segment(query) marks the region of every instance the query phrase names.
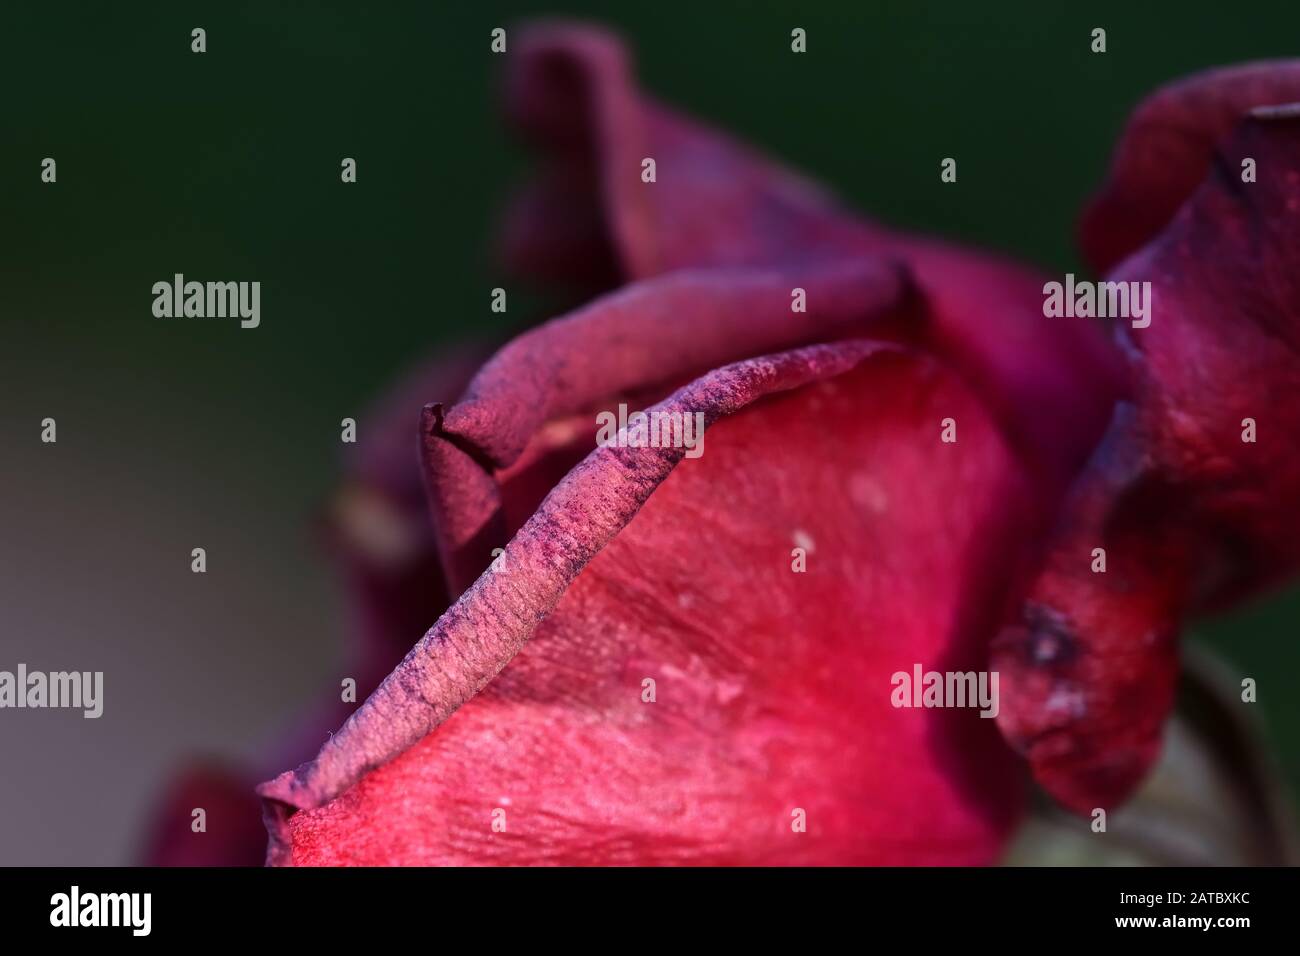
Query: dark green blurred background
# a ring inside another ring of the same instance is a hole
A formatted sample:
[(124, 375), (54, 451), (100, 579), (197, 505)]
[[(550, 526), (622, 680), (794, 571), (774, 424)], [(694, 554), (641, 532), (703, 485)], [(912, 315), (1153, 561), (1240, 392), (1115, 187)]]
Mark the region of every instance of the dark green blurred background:
[[(668, 102), (726, 128), (823, 181), (859, 210), (885, 221), (1011, 252), (1057, 272), (1079, 267), (1071, 234), (1081, 200), (1100, 180), (1116, 133), (1133, 102), (1162, 81), (1202, 67), (1294, 52), (1300, 5), (1263, 3), (1091, 4), (915, 2), (675, 3), (646, 1), (555, 5), (271, 3), (6, 4), (0, 15), (0, 396), (0, 665), (106, 670), (106, 716), (98, 722), (58, 713), (0, 715), (0, 863), (126, 863), (154, 791), (178, 757), (195, 752), (248, 755), (335, 675), (344, 624), (332, 574), (311, 529), (338, 476), (338, 420), (355, 414), (404, 368), (458, 339), (495, 336), (540, 317), (546, 301), (512, 285), (510, 318), (489, 312), (489, 289), (505, 283), (490, 254), (499, 211), (527, 162), (499, 125), (495, 94), (503, 60), (488, 53), (489, 31), (541, 13), (594, 18), (619, 28), (633, 47), (644, 86)], [(1293, 784), (1299, 780), (1300, 701), (1294, 696), (1300, 592), (1295, 591), (1195, 630), (1261, 685), (1259, 707)], [(243, 331), (234, 320), (165, 321), (152, 317), (150, 285), (179, 271), (198, 279), (261, 280), (262, 327)], [(938, 160), (958, 157), (960, 184), (940, 186)], [(189, 550), (208, 547), (209, 574), (189, 573)], [(58, 419), (58, 446), (39, 444), (39, 421)], [(791, 27), (808, 29), (808, 55), (789, 53)], [(360, 182), (342, 186), (339, 161), (356, 157)], [(1088, 52), (1092, 27), (1108, 29), (1108, 53)], [(208, 53), (190, 53), (190, 29), (207, 29)], [(41, 184), (39, 162), (57, 159), (58, 184)]]

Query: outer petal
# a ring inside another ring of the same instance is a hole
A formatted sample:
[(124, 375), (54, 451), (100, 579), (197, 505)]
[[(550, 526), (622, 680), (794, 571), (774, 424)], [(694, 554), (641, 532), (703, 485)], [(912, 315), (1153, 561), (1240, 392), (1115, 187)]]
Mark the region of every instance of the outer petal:
[[(550, 278), (588, 279), (601, 288), (686, 268), (776, 264), (795, 272), (812, 265), (879, 257), (904, 261), (927, 302), (930, 319), (920, 331), (927, 346), (951, 361), (994, 407), (1011, 440), (1048, 483), (1061, 484), (1078, 470), (1103, 431), (1113, 402), (1125, 386), (1118, 357), (1088, 320), (1043, 319), (1042, 277), (1000, 258), (891, 232), (851, 216), (810, 182), (725, 136), (657, 104), (636, 88), (624, 48), (613, 36), (588, 27), (562, 24), (531, 29), (513, 52), (506, 87), (506, 112), (541, 154), (542, 174), (516, 206), (506, 233), (506, 258), (520, 271)], [(657, 160), (657, 182), (641, 182), (641, 162), (646, 156)], [(583, 276), (562, 267), (579, 262)]]
[[(1031, 760), (1039, 780), (1064, 804), (1081, 811), (1112, 806), (1132, 792), (1158, 752), (1161, 729), (1172, 704), (1177, 665), (1175, 640), (1181, 620), (1191, 611), (1235, 599), (1295, 573), (1300, 560), (1300, 465), (1294, 444), (1300, 423), (1300, 196), (1300, 107), (1255, 112), (1216, 153), (1210, 176), (1157, 240), (1125, 262), (1110, 280), (1152, 282), (1151, 325), (1123, 332), (1141, 383), (1135, 403), (1123, 409), (1073, 497), (1044, 573), (1032, 590), (1025, 626), (1005, 635), (996, 665), (1006, 676), (1006, 703), (999, 723)], [(1240, 160), (1248, 155), (1258, 161), (1258, 182), (1242, 183)], [(1091, 572), (1094, 547), (1106, 548), (1106, 573)], [(1247, 418), (1255, 422), (1255, 440), (1245, 441)]]
[[(348, 446), (343, 485), (331, 504), (326, 527), (327, 539), (347, 586), (352, 622), (347, 632), (352, 640), (338, 674), (356, 680), (356, 700), (364, 700), (450, 604), (451, 597), (430, 520), (421, 477), (418, 429), (422, 405), (432, 397), (453, 398), (461, 393), (487, 349), (462, 347), (417, 366), (379, 399), (359, 420), (356, 444)], [(357, 703), (343, 701), (336, 681), (316, 706), (275, 739), (256, 765), (258, 777), (308, 758), (357, 708)]]
[[(928, 361), (851, 340), (743, 362), (711, 373), (660, 403), (663, 410), (702, 411), (711, 426), (702, 458), (681, 463), (682, 449), (604, 447), (592, 453), (559, 484), (507, 547), (502, 564), (469, 589), (311, 764), (264, 785), (273, 862), (878, 863), (988, 861), (1014, 816), (1020, 783), (995, 731), (972, 710), (910, 710), (891, 707), (891, 675), (917, 664), (940, 670), (977, 670), (1024, 532), (1026, 492), (1018, 469), (981, 407), (955, 380)], [(955, 417), (962, 432), (956, 445), (938, 440), (942, 417)], [(809, 550), (807, 573), (791, 569), (791, 547)], [(646, 677), (656, 681), (656, 702), (643, 702)], [(492, 831), (497, 808), (505, 811), (506, 831)], [(808, 832), (791, 827), (804, 810)]]
[(1180, 206), (1193, 195), (1208, 174), (1218, 146), (1252, 108), (1300, 101), (1300, 60), (1281, 60), (1245, 64), (1202, 72), (1167, 85), (1145, 99), (1133, 113), (1116, 148), (1108, 180), (1083, 213), (1079, 237), (1085, 257), (1098, 272), (1106, 272), (1153, 239), (1170, 223)]

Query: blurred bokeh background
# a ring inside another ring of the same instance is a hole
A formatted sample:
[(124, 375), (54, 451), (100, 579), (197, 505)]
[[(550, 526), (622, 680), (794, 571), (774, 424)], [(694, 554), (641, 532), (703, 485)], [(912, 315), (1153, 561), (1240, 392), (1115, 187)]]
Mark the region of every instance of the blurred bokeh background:
[[(158, 789), (180, 761), (197, 754), (247, 758), (338, 678), (346, 622), (337, 577), (318, 540), (320, 517), (339, 480), (339, 419), (357, 415), (402, 371), (461, 340), (496, 338), (545, 316), (555, 303), (511, 283), (509, 314), (489, 311), (489, 289), (508, 284), (493, 262), (492, 240), (502, 207), (528, 160), (499, 123), (496, 94), (503, 61), (489, 52), (489, 30), (544, 14), (594, 19), (619, 29), (633, 47), (645, 89), (812, 174), (860, 211), (883, 221), (1006, 251), (1057, 272), (1078, 268), (1072, 229), (1081, 200), (1099, 181), (1128, 108), (1161, 81), (1207, 66), (1294, 53), (1300, 7), (1281, 3), (1073, 4), (823, 0), (813, 4), (762, 2), (312, 4), (226, 1), (218, 3), (6, 4), (0, 12), (0, 525), (0, 666), (105, 671), (105, 717), (93, 722), (69, 711), (0, 711), (0, 864), (108, 864), (132, 862)], [(1259, 679), (1258, 717), (1285, 779), (1300, 784), (1299, 591), (1294, 589), (1193, 630), (1237, 674)], [(198, 279), (261, 280), (262, 327), (242, 331), (234, 321), (154, 319), (150, 285), (179, 271)], [(941, 188), (936, 169), (941, 156), (959, 157), (960, 184)], [(791, 27), (808, 30), (809, 54), (789, 54)], [(342, 157), (358, 159), (358, 184), (338, 182)], [(1108, 29), (1108, 53), (1088, 52), (1092, 27)], [(57, 158), (58, 185), (38, 181), (44, 156)], [(40, 444), (39, 422), (57, 418), (58, 444)], [(208, 574), (190, 573), (190, 550), (207, 548)], [(207, 29), (208, 53), (190, 53), (190, 29)]]

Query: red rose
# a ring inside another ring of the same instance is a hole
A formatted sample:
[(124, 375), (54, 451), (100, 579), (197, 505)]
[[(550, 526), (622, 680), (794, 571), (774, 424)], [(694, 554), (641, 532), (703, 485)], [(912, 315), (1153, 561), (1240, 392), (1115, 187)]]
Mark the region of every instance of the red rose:
[[(426, 408), (421, 453), (442, 561), (457, 601), (311, 763), (264, 786), (274, 863), (974, 863), (992, 860), (1020, 811), (1021, 777), (994, 724), (974, 711), (895, 708), (890, 677), (918, 665), (945, 671), (978, 671), (1036, 535), (1101, 431), (1119, 387), (1118, 361), (1087, 322), (1044, 322), (1039, 278), (1007, 263), (856, 222), (794, 176), (647, 101), (633, 90), (618, 44), (599, 33), (564, 28), (537, 32), (517, 50), (509, 112), (549, 153), (542, 189), (525, 199), (507, 235), (515, 264), (601, 285), (631, 284), (513, 341), (480, 371), (458, 402)], [(597, 413), (619, 406), (703, 415), (709, 430), (698, 460), (678, 448), (596, 447)], [(641, 157), (656, 157), (659, 182), (640, 181)]]
[[(462, 389), (452, 378), (403, 390), (369, 430), (385, 436), (360, 451), (337, 527), (371, 640), (361, 660), (389, 664), (436, 615), (437, 622), (308, 763), (261, 786), (273, 864), (984, 863), (994, 860), (1021, 811), (1023, 763), (1069, 808), (1111, 807), (1130, 793), (1155, 754), (1177, 671), (1175, 636), (1186, 615), (1241, 597), (1293, 571), (1299, 551), (1298, 475), (1284, 442), (1296, 432), (1296, 226), (1300, 197), (1300, 122), (1288, 110), (1250, 111), (1297, 99), (1298, 67), (1273, 63), (1208, 74), (1157, 93), (1138, 112), (1120, 147), (1111, 181), (1085, 217), (1083, 246), (1108, 279), (1151, 281), (1155, 297), (1150, 327), (1119, 331), (1118, 350), (1087, 320), (1044, 317), (1044, 277), (998, 258), (887, 230), (851, 217), (813, 185), (637, 92), (621, 45), (595, 29), (550, 25), (511, 46), (507, 113), (543, 156), (538, 180), (517, 202), (505, 233), (507, 259), (519, 272), (605, 294), (507, 344)], [(895, 706), (894, 676), (914, 669), (1000, 674), (997, 720), (975, 710)], [(704, 417), (704, 449), (597, 445), (598, 416), (619, 408)], [(1256, 442), (1241, 442), (1242, 418), (1260, 422)], [(1257, 161), (1258, 182), (1237, 179), (1245, 157)], [(643, 158), (655, 159), (655, 182), (641, 179)], [(1105, 549), (1106, 572), (1092, 571), (1095, 548)]]

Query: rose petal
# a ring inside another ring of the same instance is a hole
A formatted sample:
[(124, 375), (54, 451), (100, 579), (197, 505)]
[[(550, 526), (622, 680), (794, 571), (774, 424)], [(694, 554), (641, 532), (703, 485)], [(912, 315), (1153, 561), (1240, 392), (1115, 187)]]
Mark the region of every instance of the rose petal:
[[(580, 195), (583, 182), (591, 199), (577, 203), (586, 239), (571, 248), (588, 261), (609, 262), (598, 250), (611, 247), (620, 276), (631, 281), (690, 266), (815, 262), (844, 248), (838, 233), (859, 231), (860, 227), (836, 217), (829, 197), (810, 181), (649, 100), (636, 90), (625, 50), (616, 37), (597, 28), (566, 23), (529, 27), (515, 49), (506, 78), (506, 111), (515, 127), (544, 151), (544, 185), (556, 189), (567, 207)], [(553, 210), (561, 204), (535, 189), (505, 229), (508, 261), (519, 271), (536, 275), (556, 234)], [(650, 157), (657, 162), (656, 183), (642, 183), (642, 161)], [(604, 228), (593, 228), (596, 209), (602, 214)]]
[(1041, 800), (1034, 805), (1003, 862), (1013, 866), (1160, 866), (1168, 867), (1293, 866), (1300, 862), (1300, 849), (1292, 834), (1293, 802), (1287, 791), (1274, 753), (1268, 748), (1264, 725), (1254, 708), (1242, 706), (1238, 669), (1219, 660), (1194, 643), (1186, 647), (1175, 713), (1168, 723), (1161, 756), (1139, 791), (1118, 812), (1108, 813), (1104, 840), (1073, 816)]
[[(1002, 637), (994, 665), (1005, 674), (1005, 704), (999, 721), (1008, 737), (1028, 756), (1041, 783), (1065, 805), (1084, 813), (1118, 804), (1138, 785), (1159, 751), (1160, 733), (1173, 702), (1177, 666), (1176, 635), (1189, 612), (1245, 596), (1294, 573), (1300, 562), (1300, 509), (1278, 505), (1300, 499), (1300, 467), (1293, 442), (1300, 427), (1300, 234), (1300, 109), (1257, 111), (1217, 150), (1210, 176), (1156, 241), (1126, 260), (1110, 280), (1152, 282), (1150, 327), (1122, 331), (1140, 380), (1135, 405), (1124, 407), (1072, 498), (1044, 573), (1031, 592), (1027, 624)], [(1242, 183), (1240, 158), (1257, 158), (1259, 181)], [(1091, 572), (1097, 546), (1106, 550), (1106, 573)], [(1257, 421), (1257, 441), (1242, 441), (1246, 418)]]
[(1043, 494), (1057, 494), (1076, 475), (1103, 434), (1115, 402), (1130, 390), (1120, 354), (1088, 319), (1046, 318), (1043, 313), (1043, 276), (999, 257), (978, 254), (938, 241), (900, 236), (890, 241), (888, 249), (908, 264), (928, 309), (922, 342), (960, 371), (993, 410), (1016, 451), (1033, 470)]
[[(953, 363), (994, 407), (1017, 450), (1038, 470), (1045, 485), (1061, 486), (1081, 467), (1105, 428), (1113, 404), (1127, 386), (1118, 356), (1088, 319), (1043, 318), (1043, 277), (997, 257), (892, 232), (854, 217), (801, 176), (763, 158), (728, 137), (664, 108), (636, 89), (625, 50), (616, 37), (597, 29), (567, 23), (529, 29), (513, 54), (505, 91), (510, 120), (540, 150), (542, 171), (507, 227), (507, 261), (519, 272), (551, 278), (577, 278), (571, 270), (561, 276), (554, 267), (574, 256), (604, 279), (597, 289), (685, 268), (775, 264), (796, 272), (810, 265), (881, 258), (905, 262), (929, 306), (929, 321), (915, 328), (927, 346)], [(657, 182), (641, 182), (641, 161), (648, 156), (657, 160)], [(580, 228), (557, 210), (575, 208)]]
[(1244, 64), (1202, 72), (1166, 85), (1143, 100), (1129, 119), (1116, 148), (1107, 182), (1086, 208), (1080, 225), (1080, 241), (1085, 257), (1098, 273), (1103, 273), (1156, 237), (1170, 222), (1181, 205), (1195, 192), (1207, 175), (1217, 147), (1252, 108), (1300, 101), (1300, 60), (1280, 60)]
[[(850, 863), (987, 862), (1016, 815), (1021, 785), (996, 732), (972, 710), (893, 709), (891, 674), (913, 668), (976, 670), (1023, 540), (1028, 500), (1021, 473), (977, 400), (928, 360), (848, 340), (747, 361), (711, 373), (662, 402), (661, 409), (701, 410), (711, 424), (703, 457), (679, 465), (682, 449), (601, 447), (560, 483), (506, 549), (503, 565), (473, 585), (311, 764), (264, 785), (273, 862), (320, 863)], [(944, 416), (959, 422), (958, 443), (939, 441)], [(791, 571), (791, 548), (808, 549), (808, 572)], [(657, 680), (656, 703), (640, 699), (647, 676)], [(807, 812), (807, 833), (791, 829), (796, 808)], [(496, 808), (506, 811), (507, 829), (492, 833)]]
[[(329, 540), (347, 585), (353, 623), (347, 633), (353, 638), (335, 681), (307, 713), (275, 738), (255, 766), (258, 777), (309, 759), (367, 698), (452, 602), (437, 546), (421, 475), (418, 427), (423, 405), (431, 398), (453, 399), (461, 394), (487, 350), (473, 345), (445, 351), (406, 374), (359, 418), (356, 444), (345, 446), (344, 483), (330, 510)], [(343, 701), (339, 682), (346, 676), (356, 681), (354, 699)]]
[[(424, 456), (429, 499), (449, 581), (458, 594), (486, 568), (493, 549), (504, 545), (519, 525), (506, 525), (500, 471), (515, 464), (546, 421), (584, 410), (588, 404), (636, 389), (659, 387), (658, 399), (670, 385), (729, 361), (809, 343), (843, 338), (872, 328), (887, 333), (885, 321), (893, 315), (896, 327), (906, 323), (907, 282), (896, 267), (872, 259), (862, 263), (793, 273), (767, 269), (688, 271), (633, 285), (569, 316), (522, 335), (496, 355), (471, 382), (461, 402), (448, 409), (436, 404), (425, 411)], [(546, 481), (529, 484), (533, 497), (515, 510), (529, 515), (551, 485)], [(793, 313), (791, 291), (797, 285), (807, 292), (807, 312)], [(594, 425), (581, 454), (593, 447)]]

